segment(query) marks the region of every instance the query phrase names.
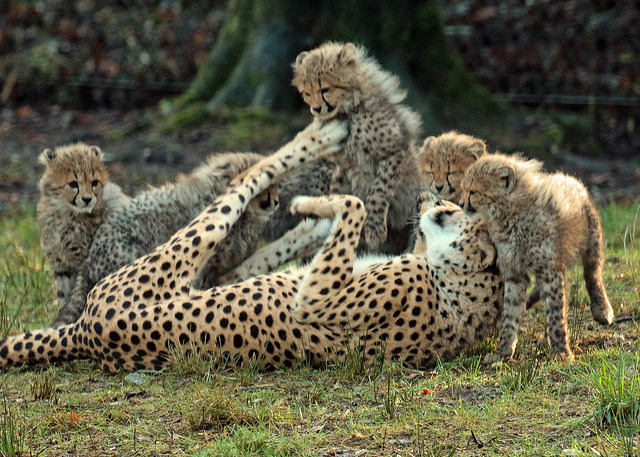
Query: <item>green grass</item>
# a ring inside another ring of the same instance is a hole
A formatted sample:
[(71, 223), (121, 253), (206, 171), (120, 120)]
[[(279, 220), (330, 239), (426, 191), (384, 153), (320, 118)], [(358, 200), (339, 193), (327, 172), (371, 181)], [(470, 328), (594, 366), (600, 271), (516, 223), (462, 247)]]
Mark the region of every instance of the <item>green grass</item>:
[[(495, 347), (495, 337), (469, 354), (426, 370), (412, 370), (396, 362), (364, 363), (356, 339), (341, 363), (320, 371), (302, 363), (296, 369), (263, 373), (251, 363), (234, 371), (220, 358), (203, 358), (190, 347), (173, 348), (174, 366), (161, 373), (150, 371), (105, 376), (94, 362), (79, 361), (55, 367), (17, 368), (0, 373), (0, 455), (45, 456), (65, 455), (210, 456), (319, 456), (342, 455), (375, 456), (550, 456), (567, 455), (638, 456), (640, 427), (639, 328), (634, 318), (640, 316), (639, 294), (640, 238), (632, 232), (636, 209), (610, 206), (601, 210), (607, 243), (605, 282), (616, 314), (630, 317), (606, 330), (592, 322), (579, 268), (570, 273), (570, 331), (577, 362), (564, 364), (551, 360), (538, 342), (544, 331), (544, 316), (539, 305), (524, 318), (515, 362), (491, 368), (481, 365), (482, 356)], [(3, 217), (0, 228), (0, 332), (7, 335), (50, 323), (56, 312), (50, 276), (38, 247), (38, 232), (31, 208)]]

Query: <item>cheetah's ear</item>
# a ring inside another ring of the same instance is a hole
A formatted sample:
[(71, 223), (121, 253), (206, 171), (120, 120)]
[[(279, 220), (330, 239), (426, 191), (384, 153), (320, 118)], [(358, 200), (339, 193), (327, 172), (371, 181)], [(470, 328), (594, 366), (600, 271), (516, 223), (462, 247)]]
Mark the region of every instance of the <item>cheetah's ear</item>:
[(497, 187), (501, 189), (505, 192), (510, 192), (514, 187), (516, 183), (515, 170), (509, 165), (498, 168), (497, 173), (500, 182)]
[(486, 145), (484, 141), (479, 139), (474, 139), (474, 140), (471, 144), (468, 149), (468, 151), (476, 160), (486, 153)]
[(55, 151), (49, 148), (45, 148), (42, 152), (39, 157), (39, 163), (46, 166), (47, 165), (55, 160), (56, 155)]
[(348, 41), (342, 48), (338, 54), (337, 59), (340, 63), (346, 66), (355, 66), (357, 59), (356, 52), (356, 48), (354, 44)]
[(103, 154), (101, 150), (98, 146), (97, 146), (94, 145), (89, 147), (90, 154), (92, 154), (96, 157), (101, 160), (103, 159)]
[(425, 138), (425, 139), (420, 150), (420, 155), (421, 155), (429, 149), (434, 141), (436, 140), (436, 136), (429, 136)]
[(294, 66), (295, 67), (299, 66), (303, 61), (305, 58), (309, 53), (306, 51), (299, 53), (298, 56), (296, 58)]

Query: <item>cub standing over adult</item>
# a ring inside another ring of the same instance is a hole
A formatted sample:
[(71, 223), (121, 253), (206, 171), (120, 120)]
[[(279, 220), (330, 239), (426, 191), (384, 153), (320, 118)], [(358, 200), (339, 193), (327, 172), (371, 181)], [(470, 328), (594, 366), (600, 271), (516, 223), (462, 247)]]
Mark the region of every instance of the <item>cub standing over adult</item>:
[(545, 173), (539, 161), (492, 153), (480, 158), (468, 168), (462, 182), (463, 194), (461, 204), (467, 213), (476, 213), (487, 218), (489, 234), (497, 249), (497, 264), (505, 283), (503, 318), (499, 346), (495, 354), (488, 356), (487, 363), (503, 358), (510, 358), (514, 353), (517, 340), (518, 320), (524, 311), (529, 272), (535, 275), (536, 287), (545, 305), (547, 336), (553, 352), (562, 359), (574, 359), (570, 349), (567, 324), (566, 269), (576, 258), (582, 258), (586, 286), (591, 302), (591, 312), (595, 320), (604, 325), (610, 325), (613, 319), (613, 311), (607, 297), (602, 278), (603, 257), (603, 236), (598, 213), (584, 186), (575, 179), (560, 173)]
[(40, 198), (37, 207), (37, 219), (41, 228), (40, 243), (46, 260), (53, 274), (59, 305), (62, 309), (69, 302), (77, 276), (86, 257), (97, 229), (103, 222), (106, 216), (127, 203), (129, 199), (116, 184), (108, 182), (108, 174), (104, 163), (103, 154), (99, 147), (78, 143), (51, 149), (47, 148), (40, 155), (39, 162), (46, 167), (44, 173), (39, 182)]
[(415, 209), (420, 183), (415, 153), (414, 141), (419, 131), (421, 122), (418, 114), (401, 103), (406, 97), (406, 92), (400, 89), (398, 78), (382, 69), (376, 61), (367, 55), (364, 49), (353, 44), (328, 42), (313, 50), (299, 54), (293, 64), (294, 76), (293, 83), (309, 106), (315, 122), (324, 123), (334, 118), (346, 121), (350, 132), (341, 152), (335, 157), (336, 167), (334, 171), (330, 188), (330, 194), (351, 194), (363, 199), (368, 214), (362, 233), (359, 247), (378, 252), (387, 239), (388, 230), (401, 231), (405, 237), (403, 250), (410, 231), (406, 229), (408, 219)]

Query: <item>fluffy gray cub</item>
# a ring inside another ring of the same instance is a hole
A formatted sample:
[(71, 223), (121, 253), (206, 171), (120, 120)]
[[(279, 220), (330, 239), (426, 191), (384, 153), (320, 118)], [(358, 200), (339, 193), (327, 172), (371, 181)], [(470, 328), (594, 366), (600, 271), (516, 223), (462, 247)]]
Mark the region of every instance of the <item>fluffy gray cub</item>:
[[(186, 225), (218, 196), (225, 191), (231, 179), (263, 158), (261, 154), (247, 153), (225, 153), (211, 156), (207, 162), (188, 175), (180, 175), (175, 182), (141, 192), (130, 200), (128, 204), (110, 214), (96, 232), (87, 257), (81, 268), (69, 302), (60, 311), (53, 325), (59, 326), (75, 321), (84, 309), (88, 292), (100, 279), (149, 252), (158, 245), (168, 240), (173, 234)], [(278, 205), (277, 194), (272, 186), (252, 200), (247, 210), (235, 225), (205, 269), (204, 273), (195, 281), (195, 288), (207, 288), (215, 285), (218, 276), (233, 269), (254, 252), (260, 239), (262, 225)]]
[[(406, 249), (410, 230), (407, 226), (409, 217), (415, 213), (420, 181), (415, 145), (421, 122), (419, 115), (405, 104), (406, 92), (400, 88), (400, 80), (382, 68), (362, 47), (349, 44), (328, 42), (313, 50), (299, 54), (293, 65), (294, 76), (293, 83), (310, 109), (316, 123), (326, 123), (333, 119), (345, 121), (349, 128), (349, 134), (340, 152), (333, 157), (335, 161), (330, 186), (330, 194), (350, 194), (358, 197), (364, 202), (367, 213), (359, 244), (360, 250), (398, 252), (398, 243), (403, 245), (400, 251)], [(314, 177), (320, 173), (310, 173)]]

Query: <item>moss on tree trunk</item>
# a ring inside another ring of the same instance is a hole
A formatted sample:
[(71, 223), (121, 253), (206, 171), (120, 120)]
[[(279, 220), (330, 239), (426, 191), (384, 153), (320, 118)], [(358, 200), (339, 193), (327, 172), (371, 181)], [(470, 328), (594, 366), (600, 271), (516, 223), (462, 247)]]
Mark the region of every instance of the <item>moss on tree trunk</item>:
[(352, 41), (365, 45), (382, 65), (400, 76), (410, 93), (409, 102), (429, 118), (429, 105), (435, 102), (456, 104), (480, 115), (498, 106), (487, 90), (478, 85), (464, 67), (460, 58), (449, 45), (444, 34), (440, 9), (437, 0), (381, 2), (372, 0), (328, 0), (316, 2), (300, 2), (296, 0), (230, 0), (224, 26), (213, 48), (187, 91), (169, 104), (173, 111), (194, 103), (206, 103), (209, 111), (224, 107), (249, 107), (273, 110), (289, 110), (300, 106), (300, 99), (290, 85), (291, 76), (291, 64), (299, 52), (312, 48), (327, 40)]

